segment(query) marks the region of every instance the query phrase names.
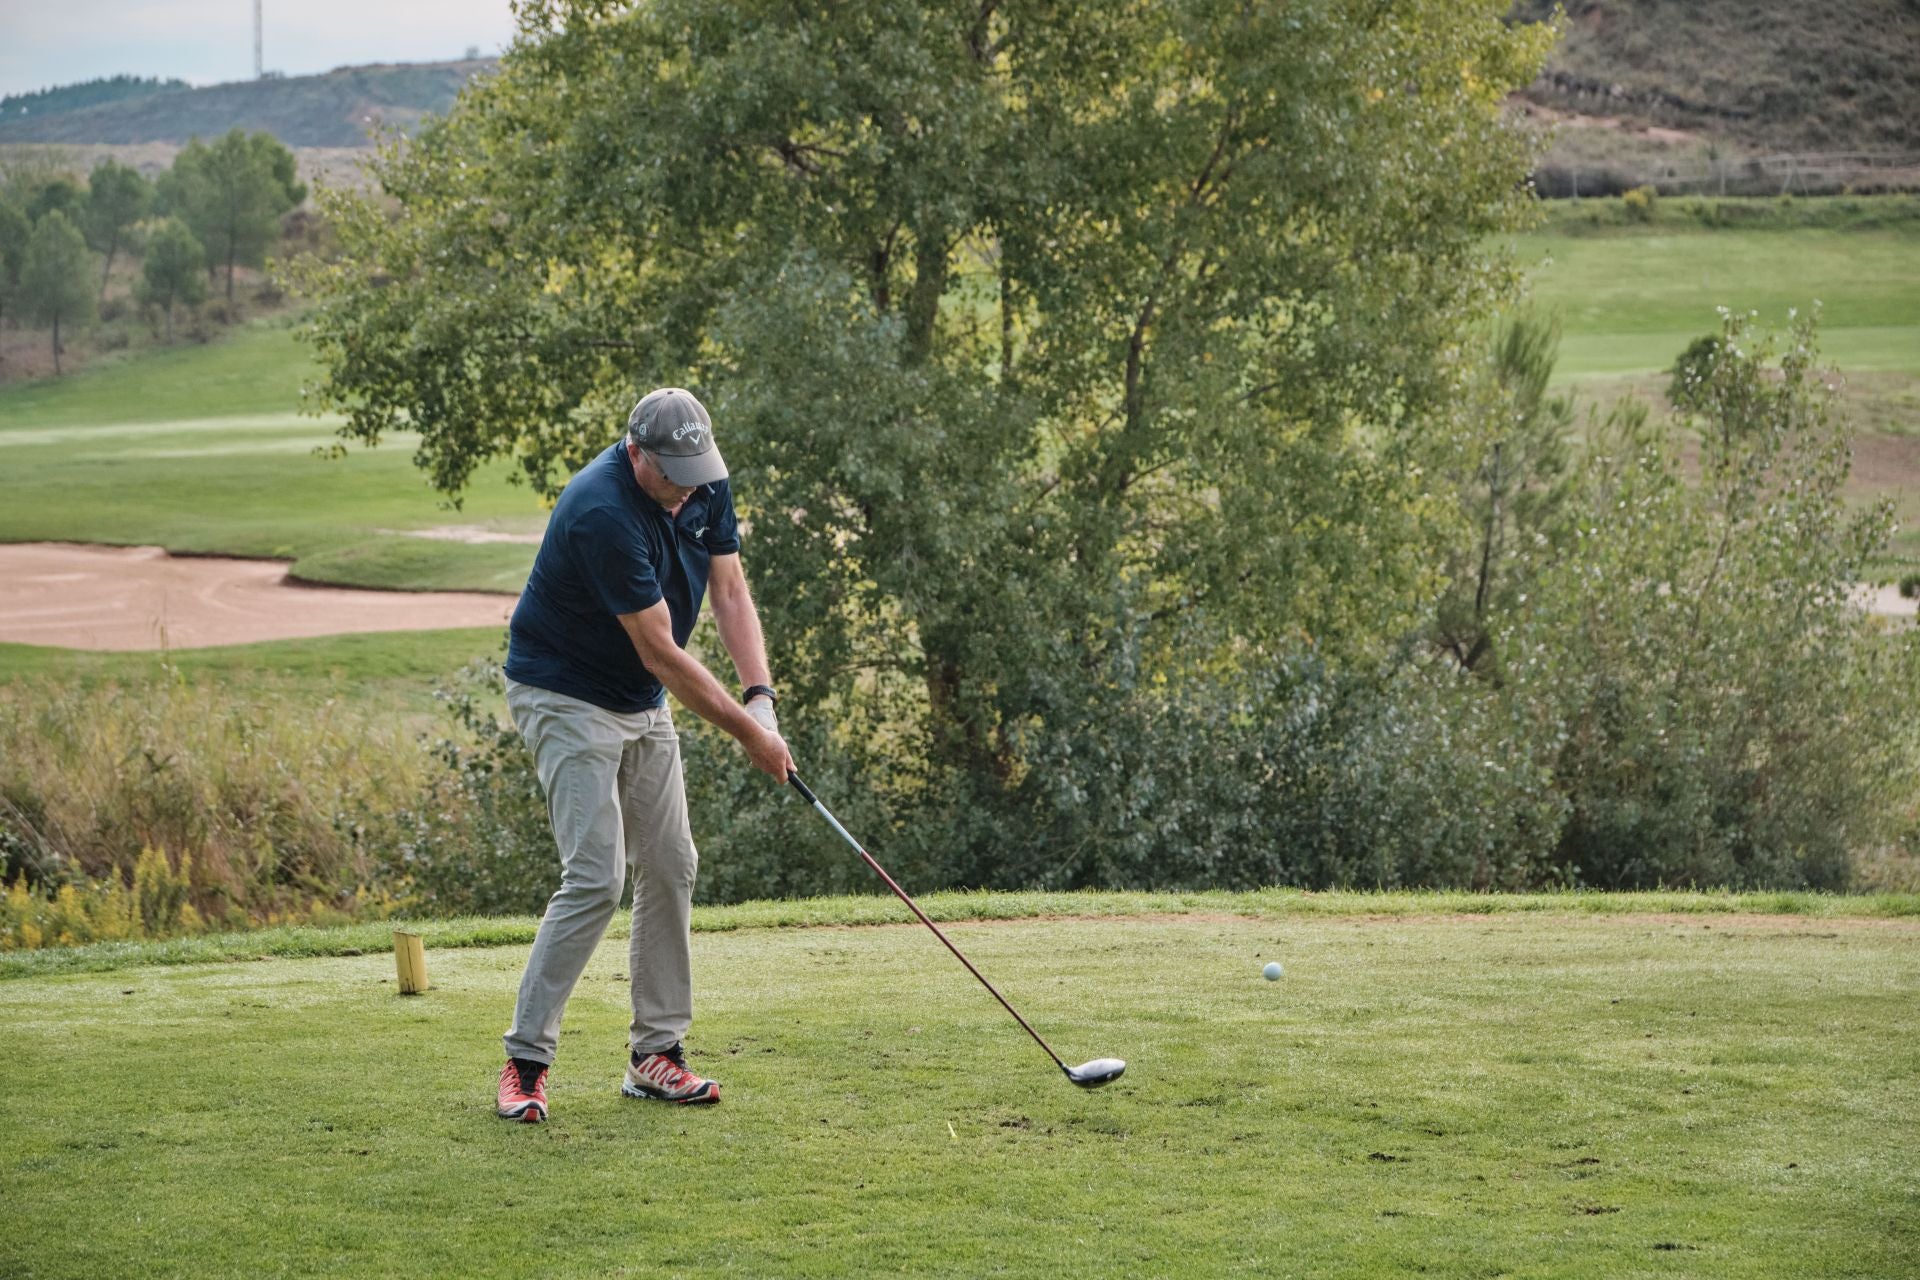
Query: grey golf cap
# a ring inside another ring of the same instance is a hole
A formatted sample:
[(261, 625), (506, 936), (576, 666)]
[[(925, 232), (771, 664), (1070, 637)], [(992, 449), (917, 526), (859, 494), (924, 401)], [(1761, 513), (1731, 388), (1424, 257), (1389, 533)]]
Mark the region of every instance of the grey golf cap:
[(627, 435), (629, 442), (654, 457), (661, 472), (675, 485), (695, 487), (726, 479), (729, 472), (715, 443), (710, 416), (699, 400), (683, 388), (665, 387), (650, 392), (637, 403), (629, 417)]

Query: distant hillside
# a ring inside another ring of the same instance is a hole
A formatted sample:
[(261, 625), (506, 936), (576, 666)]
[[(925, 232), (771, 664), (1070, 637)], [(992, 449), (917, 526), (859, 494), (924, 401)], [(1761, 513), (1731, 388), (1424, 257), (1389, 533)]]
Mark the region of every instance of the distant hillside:
[(184, 80), (118, 75), (39, 91), (0, 97), (0, 121), (28, 118), (38, 119), (102, 104), (149, 97), (157, 93), (190, 90), (191, 86)]
[[(1909, 186), (1912, 174), (1886, 174), (1885, 163), (1899, 156), (1920, 164), (1920, 0), (1575, 0), (1560, 0), (1567, 12), (1564, 37), (1540, 78), (1517, 98), (1516, 107), (1558, 128), (1559, 138), (1542, 169), (1584, 169), (1589, 180), (1583, 194), (1646, 180), (1685, 189), (1712, 189), (1724, 181), (1749, 192)], [(1513, 21), (1539, 21), (1551, 16), (1556, 0), (1515, 0)], [(1873, 153), (1874, 161), (1839, 160), (1840, 153)]]
[[(1920, 5), (1913, 0), (1772, 0), (1563, 0), (1568, 13), (1565, 38), (1550, 60), (1548, 73), (1524, 95), (1545, 105), (1593, 110), (1654, 125), (1701, 129), (1784, 150), (1920, 149)], [(1535, 21), (1550, 16), (1555, 0), (1519, 0), (1515, 15)]]
[(11, 114), (0, 120), (0, 143), (113, 144), (184, 143), (193, 136), (214, 137), (234, 128), (270, 133), (292, 147), (350, 147), (367, 145), (372, 131), (380, 125), (410, 131), (425, 114), (446, 112), (467, 80), (494, 67), (494, 59), (478, 59), (434, 64), (381, 64), (342, 68), (317, 76), (274, 78), (158, 93), (55, 112)]

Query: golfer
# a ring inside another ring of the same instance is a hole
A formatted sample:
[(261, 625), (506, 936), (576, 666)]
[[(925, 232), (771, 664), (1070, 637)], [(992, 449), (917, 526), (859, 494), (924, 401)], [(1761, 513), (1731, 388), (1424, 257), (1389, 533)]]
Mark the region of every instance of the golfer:
[[(665, 694), (735, 737), (755, 766), (784, 784), (793, 764), (774, 715), (775, 696), (757, 615), (744, 574), (728, 476), (706, 408), (687, 390), (669, 387), (646, 394), (631, 413), (626, 434), (570, 481), (555, 506), (526, 587), (511, 620), (506, 683), (508, 709), (534, 757), (560, 855), (561, 881), (545, 912), (521, 983), (498, 1087), (498, 1115), (534, 1123), (547, 1118), (546, 1079), (557, 1049), (564, 1006), (616, 909), (628, 867), (634, 875), (628, 965), (632, 1013), (623, 1095), (679, 1103), (716, 1103), (721, 1086), (688, 1070), (682, 1045), (691, 1022), (690, 909), (698, 859), (689, 824), (677, 736)], [(740, 703), (684, 648), (710, 588), (718, 633), (745, 688)]]

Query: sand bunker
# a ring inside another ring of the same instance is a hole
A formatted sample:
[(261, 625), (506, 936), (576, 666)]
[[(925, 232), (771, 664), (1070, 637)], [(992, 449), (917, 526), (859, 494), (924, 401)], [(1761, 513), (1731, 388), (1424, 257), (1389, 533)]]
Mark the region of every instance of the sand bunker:
[(1856, 589), (1853, 598), (1856, 604), (1870, 613), (1888, 617), (1901, 617), (1912, 618), (1920, 614), (1920, 601), (1903, 597), (1895, 586), (1875, 586), (1863, 585)]
[(183, 649), (335, 634), (505, 625), (516, 597), (489, 593), (377, 591), (307, 586), (288, 582), (288, 565), (273, 561), (171, 556), (158, 547), (118, 548), (65, 544), (0, 544), (0, 640), (40, 645), (103, 650)]

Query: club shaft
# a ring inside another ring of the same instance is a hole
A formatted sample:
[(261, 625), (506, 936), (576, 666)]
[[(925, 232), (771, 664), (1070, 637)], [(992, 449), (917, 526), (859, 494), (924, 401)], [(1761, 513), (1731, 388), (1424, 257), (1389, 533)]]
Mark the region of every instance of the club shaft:
[(858, 854), (892, 891), (994, 997), (1048, 1055), (1063, 1072), (1069, 1071), (1066, 1065), (1039, 1034), (924, 912), (913, 899), (847, 830), (799, 778), (797, 774), (789, 774), (789, 780), (809, 803)]

